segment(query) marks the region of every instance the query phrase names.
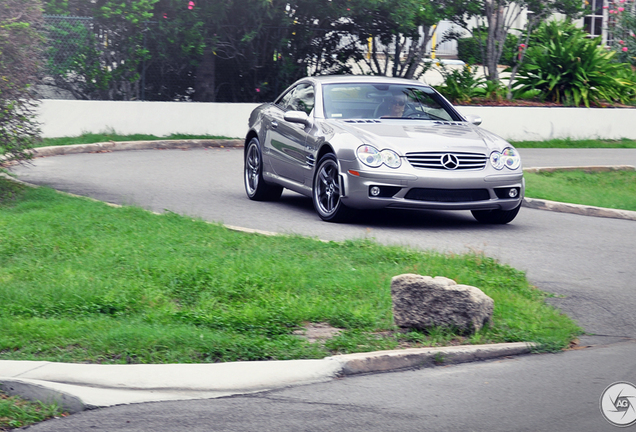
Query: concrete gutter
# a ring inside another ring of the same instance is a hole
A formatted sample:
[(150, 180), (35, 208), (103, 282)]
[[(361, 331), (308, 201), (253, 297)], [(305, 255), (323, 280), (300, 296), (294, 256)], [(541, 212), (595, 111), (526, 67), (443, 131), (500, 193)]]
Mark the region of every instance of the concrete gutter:
[(522, 343), (513, 343), (408, 349), (332, 356), (317, 360), (269, 361), (198, 364), (109, 365), (60, 363), (29, 361), (0, 361), (0, 389), (6, 393), (48, 403), (56, 402), (65, 409), (73, 413), (89, 409), (101, 408), (123, 404), (213, 398), (264, 391), (328, 381), (338, 377), (462, 363), (531, 353), (534, 344)]

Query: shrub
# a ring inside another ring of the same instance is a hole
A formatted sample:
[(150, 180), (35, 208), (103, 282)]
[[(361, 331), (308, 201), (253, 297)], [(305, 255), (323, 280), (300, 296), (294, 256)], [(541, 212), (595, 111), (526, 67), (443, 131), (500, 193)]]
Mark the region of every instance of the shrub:
[[(458, 58), (468, 64), (483, 64), (482, 53), (478, 37), (457, 38), (458, 48)], [(518, 38), (509, 34), (505, 40), (503, 53), (499, 63), (510, 66), (514, 65), (517, 53)], [(486, 30), (484, 30), (481, 37), (484, 50), (486, 43)]]
[(541, 24), (534, 33), (524, 61), (519, 70), (517, 79), (513, 86), (516, 95), (533, 89), (541, 91), (542, 99), (577, 106), (583, 104), (588, 107), (592, 104), (600, 105), (604, 102), (615, 103), (630, 103), (633, 99), (634, 75), (629, 65), (615, 62), (616, 52), (602, 48), (600, 38), (590, 39), (586, 33), (570, 22), (557, 20)]
[(453, 103), (460, 102), (470, 102), (472, 98), (485, 95), (483, 89), (481, 88), (485, 80), (481, 77), (477, 77), (477, 68), (466, 64), (461, 70), (457, 69), (453, 69), (449, 70), (443, 63), (439, 63), (440, 71), (444, 79), (444, 84), (440, 86), (436, 86), (436, 89), (450, 101)]
[(624, 1), (616, 0), (610, 2), (608, 6), (608, 13), (614, 18), (609, 21), (609, 30), (613, 37), (613, 49), (617, 52), (618, 60), (625, 63), (630, 63), (636, 67), (636, 11), (627, 6)]
[(29, 89), (31, 83), (35, 81), (39, 65), (38, 58), (41, 39), (37, 31), (41, 16), (40, 2), (36, 0), (3, 0), (0, 4), (0, 156), (5, 156), (7, 161), (28, 159), (29, 155), (27, 151), (39, 135), (39, 131), (34, 112), (35, 104)]

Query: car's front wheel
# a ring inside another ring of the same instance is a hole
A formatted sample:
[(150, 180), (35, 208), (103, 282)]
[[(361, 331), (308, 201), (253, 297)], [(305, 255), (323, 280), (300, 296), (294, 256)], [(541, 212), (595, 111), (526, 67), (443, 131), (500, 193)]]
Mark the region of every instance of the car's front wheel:
[(255, 137), (250, 140), (245, 153), (244, 168), (244, 181), (246, 193), (250, 199), (258, 201), (273, 201), (279, 199), (283, 190), (282, 186), (269, 184), (264, 181), (262, 173), (263, 167), (262, 156), (258, 139)]
[(512, 221), (517, 215), (522, 205), (519, 206), (511, 210), (472, 210), (471, 212), (474, 217), (477, 221), (481, 223), (492, 224), (506, 224)]
[(334, 154), (328, 153), (321, 158), (314, 175), (312, 195), (314, 207), (322, 220), (330, 222), (343, 222), (350, 218), (353, 214), (352, 210), (343, 204), (341, 198), (341, 189), (339, 172), (337, 160)]

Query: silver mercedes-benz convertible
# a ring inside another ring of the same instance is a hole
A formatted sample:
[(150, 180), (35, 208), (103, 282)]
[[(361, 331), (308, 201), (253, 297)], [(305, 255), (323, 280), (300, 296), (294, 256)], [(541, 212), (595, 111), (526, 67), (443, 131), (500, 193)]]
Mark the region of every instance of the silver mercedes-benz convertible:
[(275, 200), (280, 198), (283, 188), (311, 197), (318, 215), (325, 221), (343, 221), (355, 214), (355, 210), (381, 208), (470, 210), (478, 222), (500, 224), (511, 222), (519, 212), (525, 189), (519, 152), (502, 138), (479, 127), (481, 119), (477, 117), (464, 117), (438, 92), (421, 82), (397, 78), (358, 76), (319, 76), (301, 79), (284, 91), (274, 102), (261, 105), (251, 113), (244, 154), (244, 182), (247, 195), (252, 200)]

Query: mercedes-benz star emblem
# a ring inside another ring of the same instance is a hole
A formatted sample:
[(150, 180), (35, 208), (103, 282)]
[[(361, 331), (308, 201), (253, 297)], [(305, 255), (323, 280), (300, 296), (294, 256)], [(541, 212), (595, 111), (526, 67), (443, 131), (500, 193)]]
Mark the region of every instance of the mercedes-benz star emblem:
[(449, 170), (453, 170), (459, 167), (459, 161), (457, 157), (458, 156), (456, 156), (452, 154), (444, 154), (441, 158), (441, 165), (445, 168)]

